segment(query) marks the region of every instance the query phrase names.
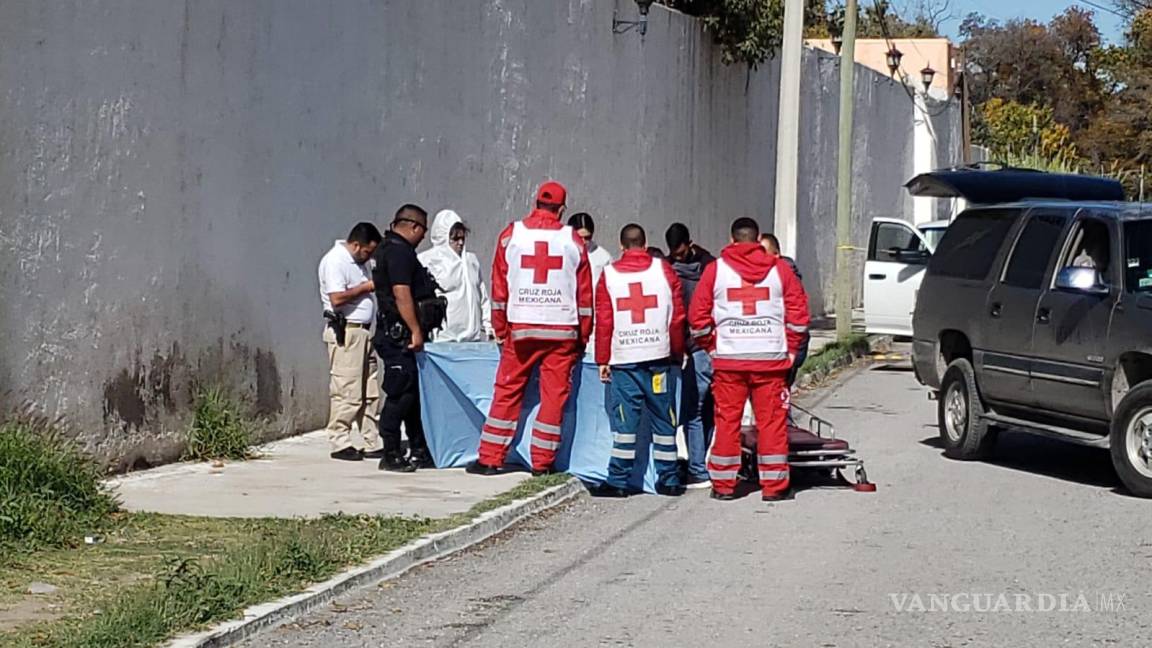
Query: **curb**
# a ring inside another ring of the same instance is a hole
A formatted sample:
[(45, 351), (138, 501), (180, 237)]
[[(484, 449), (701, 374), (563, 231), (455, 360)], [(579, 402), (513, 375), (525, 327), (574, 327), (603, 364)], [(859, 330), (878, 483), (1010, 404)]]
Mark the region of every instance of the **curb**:
[(234, 645), (263, 631), (288, 622), (318, 608), (347, 592), (398, 577), (418, 566), (435, 561), (484, 541), (529, 517), (579, 496), (586, 489), (578, 479), (574, 478), (565, 483), (483, 514), (464, 526), (424, 537), (372, 561), (344, 572), (326, 581), (312, 586), (300, 593), (246, 609), (241, 619), (227, 622), (209, 630), (176, 638), (167, 644), (168, 648), (219, 648)]
[(797, 379), (797, 388), (806, 389), (817, 385), (826, 379), (834, 372), (851, 365), (861, 358), (878, 351), (885, 350), (891, 347), (893, 340), (892, 336), (886, 335), (874, 335), (868, 337), (869, 351), (865, 353), (847, 355), (833, 362), (827, 370), (819, 370), (806, 373), (801, 368), (801, 374)]

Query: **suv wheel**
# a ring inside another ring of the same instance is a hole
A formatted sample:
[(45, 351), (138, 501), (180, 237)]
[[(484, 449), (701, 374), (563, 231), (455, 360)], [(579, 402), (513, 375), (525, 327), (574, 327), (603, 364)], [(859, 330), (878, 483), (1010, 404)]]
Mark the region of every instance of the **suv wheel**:
[(1126, 488), (1133, 494), (1140, 497), (1152, 497), (1152, 383), (1144, 383), (1131, 389), (1123, 399), (1116, 411), (1111, 424), (1110, 451), (1114, 468)]
[(990, 427), (983, 417), (985, 410), (977, 385), (974, 370), (969, 360), (961, 358), (953, 361), (948, 365), (941, 382), (940, 396), (938, 400), (938, 417), (941, 441), (943, 442), (945, 455), (951, 458), (963, 460), (975, 460), (986, 456), (997, 438), (996, 430)]

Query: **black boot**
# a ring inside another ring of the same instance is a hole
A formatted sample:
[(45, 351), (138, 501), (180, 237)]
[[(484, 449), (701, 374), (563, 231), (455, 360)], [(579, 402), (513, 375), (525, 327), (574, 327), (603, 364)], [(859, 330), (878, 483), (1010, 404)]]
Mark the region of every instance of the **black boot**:
[(362, 455), (364, 459), (371, 459), (373, 460), (382, 459), (386, 456), (386, 452), (382, 449), (371, 451), (365, 451)]
[(607, 483), (602, 483), (589, 489), (589, 493), (592, 497), (603, 498), (626, 498), (631, 494), (625, 489), (614, 486)]
[(716, 500), (725, 501), (732, 501), (736, 499), (735, 493), (721, 493), (713, 489), (711, 493), (711, 498)]
[(485, 476), (492, 476), (500, 473), (500, 469), (497, 467), (487, 465), (482, 463), (477, 460), (467, 465), (466, 472), (470, 474)]
[(534, 468), (531, 472), (533, 477), (538, 477), (555, 474), (557, 472), (554, 467), (550, 466), (545, 468), (539, 469)]
[(432, 469), (436, 468), (435, 462), (427, 451), (413, 451), (410, 456), (409, 461), (415, 467), (419, 469)]
[(795, 491), (790, 487), (778, 493), (762, 495), (762, 501), (767, 502), (776, 502), (794, 500), (795, 498)]
[(684, 486), (678, 485), (666, 485), (657, 485), (655, 489), (657, 494), (664, 496), (677, 497), (684, 495), (686, 490)]
[(348, 447), (339, 451), (330, 453), (330, 457), (335, 460), (352, 461), (361, 461), (363, 458), (361, 451), (353, 447)]
[(400, 473), (412, 473), (416, 471), (416, 467), (409, 462), (402, 454), (393, 452), (388, 454), (380, 460), (379, 466), (379, 470)]

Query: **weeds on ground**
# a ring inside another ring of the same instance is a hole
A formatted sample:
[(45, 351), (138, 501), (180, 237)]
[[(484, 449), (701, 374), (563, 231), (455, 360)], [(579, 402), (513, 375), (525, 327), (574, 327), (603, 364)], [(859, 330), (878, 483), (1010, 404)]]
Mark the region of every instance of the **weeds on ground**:
[[(248, 520), (193, 518), (144, 514), (131, 515), (123, 522), (124, 538), (110, 537), (107, 545), (92, 548), (96, 555), (138, 553), (138, 559), (121, 566), (108, 563), (117, 573), (91, 572), (85, 579), (100, 590), (99, 598), (82, 597), (70, 619), (23, 628), (10, 634), (0, 634), (0, 644), (22, 648), (105, 648), (156, 645), (178, 633), (233, 618), (248, 606), (286, 595), (329, 577), (347, 566), (367, 561), (429, 533), (447, 530), (465, 523), (483, 513), (569, 480), (568, 474), (529, 479), (503, 495), (481, 503), (467, 513), (440, 520), (392, 517), (331, 515), (311, 520)], [(147, 573), (133, 575), (122, 572), (140, 569), (147, 565)], [(122, 587), (107, 587), (108, 582), (125, 583)], [(65, 566), (66, 571), (79, 571), (76, 566)], [(85, 560), (72, 555), (65, 560)]]
[(818, 352), (810, 356), (802, 366), (799, 375), (813, 374), (818, 377), (831, 373), (846, 358), (850, 359), (867, 354), (870, 349), (870, 345), (867, 335), (861, 334), (853, 334), (829, 343)]
[(184, 460), (201, 461), (221, 459), (246, 460), (253, 457), (251, 448), (254, 438), (254, 423), (243, 412), (243, 407), (222, 388), (213, 387), (201, 390), (197, 397), (192, 421), (188, 432), (186, 449), (183, 456)]
[(74, 545), (87, 533), (106, 526), (117, 507), (115, 499), (103, 486), (99, 467), (59, 434), (52, 422), (28, 417), (18, 417), (0, 423), (0, 565), (12, 559), (17, 552)]

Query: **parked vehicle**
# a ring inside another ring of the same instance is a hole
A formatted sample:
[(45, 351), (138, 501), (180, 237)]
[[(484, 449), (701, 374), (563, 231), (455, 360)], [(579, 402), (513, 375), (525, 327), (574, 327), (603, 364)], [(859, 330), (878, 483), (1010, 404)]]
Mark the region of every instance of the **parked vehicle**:
[(912, 320), (916, 297), (929, 258), (950, 223), (946, 220), (934, 221), (916, 226), (906, 221), (892, 218), (877, 218), (872, 221), (864, 273), (864, 317), (866, 333), (906, 336), (912, 336)]
[[(926, 174), (909, 183), (910, 190), (951, 185), (955, 194), (981, 205), (964, 211), (950, 226), (928, 264), (915, 309), (913, 359), (917, 377), (936, 392), (940, 438), (949, 457), (977, 460), (990, 449), (1000, 428), (1010, 428), (1110, 450), (1112, 462), (1123, 484), (1134, 494), (1152, 498), (1152, 210), (1123, 201), (1121, 185), (1109, 179), (1008, 170), (1004, 171), (951, 171)], [(1012, 177), (1026, 180), (1012, 187)]]

